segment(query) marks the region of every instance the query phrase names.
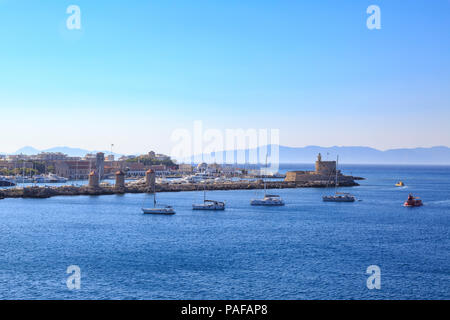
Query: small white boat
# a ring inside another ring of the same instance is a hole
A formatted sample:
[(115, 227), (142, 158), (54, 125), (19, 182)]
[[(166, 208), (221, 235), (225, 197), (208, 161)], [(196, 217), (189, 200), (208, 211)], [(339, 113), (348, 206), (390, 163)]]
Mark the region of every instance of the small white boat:
[(213, 200), (204, 200), (204, 203), (202, 204), (193, 204), (193, 210), (225, 210), (225, 204), (226, 203)]
[(167, 215), (171, 215), (175, 214), (175, 211), (172, 206), (157, 207), (156, 204), (157, 204), (156, 199), (156, 192), (157, 191), (153, 190), (153, 197), (154, 195), (153, 204), (154, 204), (153, 208), (142, 208), (142, 212), (145, 214), (154, 214)]
[(200, 183), (209, 182), (209, 181), (214, 179), (213, 177), (205, 173), (197, 173), (194, 175), (192, 175), (182, 178), (182, 181), (188, 183)]
[(143, 213), (146, 214), (158, 214), (167, 215), (171, 215), (175, 214), (175, 213), (174, 209), (170, 206), (165, 206), (167, 207), (156, 208), (158, 207), (150, 208), (142, 208)]
[(253, 199), (250, 204), (253, 206), (284, 206), (285, 204), (284, 202), (279, 195), (270, 195), (266, 194), (263, 199)]
[[(266, 191), (266, 182), (264, 179), (264, 198), (262, 199), (252, 199), (250, 203), (253, 206), (284, 206), (285, 204), (283, 200), (279, 195), (267, 194)], [(267, 154), (266, 156), (266, 169), (267, 167)]]
[(31, 177), (20, 176), (16, 176), (15, 178), (15, 182), (16, 184), (25, 183), (33, 183), (34, 181), (35, 180)]
[(207, 200), (206, 197), (206, 183), (205, 186), (203, 195), (204, 201), (203, 199), (203, 204), (193, 204), (193, 210), (225, 210), (225, 202), (222, 202), (214, 200)]
[(65, 183), (69, 180), (66, 178), (62, 177), (55, 175), (57, 174), (50, 173), (46, 175), (38, 175), (34, 177), (34, 182), (39, 183)]
[(336, 193), (335, 195), (327, 196), (323, 196), (323, 201), (326, 202), (355, 202), (356, 198), (352, 195), (347, 193)]

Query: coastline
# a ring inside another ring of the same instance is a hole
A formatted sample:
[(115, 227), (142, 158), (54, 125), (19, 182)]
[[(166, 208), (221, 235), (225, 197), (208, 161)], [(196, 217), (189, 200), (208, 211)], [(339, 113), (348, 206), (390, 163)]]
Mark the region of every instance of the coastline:
[[(0, 199), (13, 198), (36, 198), (43, 199), (58, 196), (79, 196), (86, 195), (95, 196), (130, 193), (152, 193), (153, 189), (144, 183), (140, 184), (128, 184), (121, 188), (117, 188), (114, 186), (105, 186), (93, 188), (88, 186), (57, 186), (59, 187), (40, 186), (6, 189), (0, 190)], [(251, 190), (264, 189), (264, 183), (261, 181), (241, 181), (233, 182), (208, 184), (200, 183), (178, 184), (155, 184), (156, 192), (177, 192), (198, 191), (209, 190), (207, 191), (222, 190)], [(320, 188), (334, 187), (334, 183), (328, 183), (324, 181), (295, 182), (275, 181), (270, 181), (266, 183), (267, 189)], [(365, 178), (353, 177), (353, 180), (339, 183), (339, 187), (349, 187), (360, 186), (354, 180), (362, 180)]]

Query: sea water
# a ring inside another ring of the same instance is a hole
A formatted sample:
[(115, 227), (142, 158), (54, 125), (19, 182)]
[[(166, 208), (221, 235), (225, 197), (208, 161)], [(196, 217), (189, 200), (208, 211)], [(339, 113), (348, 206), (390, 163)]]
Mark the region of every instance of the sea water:
[[(353, 193), (360, 201), (353, 203), (324, 203), (321, 196), (334, 193), (334, 189), (283, 189), (270, 191), (282, 196), (287, 204), (283, 207), (253, 207), (249, 205), (251, 198), (262, 197), (262, 191), (250, 190), (207, 192), (207, 198), (226, 202), (226, 210), (220, 212), (192, 211), (192, 204), (203, 201), (203, 192), (159, 193), (157, 197), (159, 203), (173, 205), (176, 211), (174, 216), (145, 215), (141, 213), (142, 206), (152, 206), (152, 196), (141, 194), (98, 196), (56, 197), (48, 199), (0, 199), (0, 298), (5, 299), (450, 299), (450, 166), (342, 166), (344, 173), (365, 177), (360, 186), (341, 190)], [(381, 289), (368, 289), (366, 269), (373, 264), (380, 268)], [(72, 265), (80, 267), (80, 289), (68, 290), (66, 269)], [(410, 192), (421, 197), (425, 205), (419, 208), (404, 208), (402, 204)], [(286, 165), (280, 170), (311, 169), (310, 166)], [(406, 183), (404, 188), (394, 186), (399, 179)]]

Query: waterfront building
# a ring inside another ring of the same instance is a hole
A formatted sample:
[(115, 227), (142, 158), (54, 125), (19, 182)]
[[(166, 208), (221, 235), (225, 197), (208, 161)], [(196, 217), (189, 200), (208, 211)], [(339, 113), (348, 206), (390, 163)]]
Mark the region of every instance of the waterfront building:
[(117, 160), (121, 161), (125, 161), (127, 160), (136, 158), (136, 156), (134, 155), (125, 155), (123, 156), (122, 156)]
[(105, 161), (104, 166), (104, 174), (106, 175), (114, 173), (120, 170), (125, 170), (126, 166), (126, 162), (122, 161)]
[(189, 164), (179, 164), (178, 167), (178, 171), (181, 173), (192, 173), (193, 171), (193, 166)]
[[(315, 171), (291, 171), (286, 173), (285, 182), (301, 182), (322, 181), (327, 182), (332, 180), (336, 174), (336, 161), (323, 161), (320, 152), (315, 163)], [(349, 182), (353, 181), (353, 177), (343, 175), (339, 169), (337, 173), (340, 182)]]
[(10, 170), (14, 169), (14, 162), (4, 160), (0, 160), (0, 169), (5, 169)]
[(30, 156), (22, 154), (18, 154), (20, 155), (7, 155), (6, 158), (7, 161), (22, 161), (29, 160)]
[(81, 160), (75, 161), (71, 160), (69, 161), (58, 161), (54, 163), (55, 171), (56, 175), (67, 178), (71, 180), (80, 179), (88, 179), (89, 173), (90, 175), (91, 170), (95, 168), (95, 164), (93, 161)]
[(204, 162), (203, 163), (199, 163), (197, 166), (196, 171), (199, 172), (205, 172), (208, 167), (208, 164)]
[(96, 159), (96, 155), (94, 154), (89, 153), (85, 155), (82, 159), (83, 160), (94, 160)]
[(34, 158), (32, 159), (43, 161), (50, 161), (67, 160), (68, 156), (67, 155), (60, 152), (42, 152), (37, 155), (31, 157)]
[(226, 165), (228, 166), (223, 166), (221, 169), (221, 173), (224, 174), (228, 176), (238, 176), (243, 174), (244, 172), (244, 170), (230, 165)]
[[(149, 170), (153, 170), (157, 176), (161, 176), (168, 175), (171, 173), (167, 168), (165, 165), (154, 165), (146, 166), (140, 163), (132, 163), (132, 166), (128, 166), (127, 168), (127, 172), (126, 173), (128, 177), (143, 177), (145, 176), (147, 171)], [(133, 169), (129, 168), (132, 167)]]
[(155, 159), (159, 161), (167, 161), (171, 159), (170, 156), (169, 156), (162, 154), (156, 154)]
[(127, 170), (126, 173), (127, 177), (144, 177), (147, 170)]
[(213, 164), (208, 164), (206, 171), (206, 173), (213, 174), (220, 173), (222, 168), (221, 165), (220, 165), (216, 163), (211, 163)]
[(323, 174), (328, 175), (326, 174), (331, 174), (335, 173), (336, 169), (336, 161), (323, 161), (322, 158), (321, 154), (319, 152), (317, 160), (315, 163), (315, 173), (318, 174)]
[(15, 169), (24, 169), (22, 168), (29, 169), (33, 169), (34, 165), (32, 161), (22, 160), (15, 160), (9, 161), (1, 160), (0, 163), (0, 169), (14, 170)]

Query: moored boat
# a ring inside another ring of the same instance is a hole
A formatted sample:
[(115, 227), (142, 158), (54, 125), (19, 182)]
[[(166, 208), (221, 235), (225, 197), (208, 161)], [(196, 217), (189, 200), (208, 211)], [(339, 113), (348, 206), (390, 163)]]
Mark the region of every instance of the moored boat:
[(253, 206), (284, 206), (285, 204), (283, 200), (279, 195), (273, 195), (265, 194), (264, 198), (262, 199), (253, 199), (250, 204)]
[[(261, 199), (252, 199), (250, 203), (253, 206), (283, 206), (286, 204), (283, 200), (279, 195), (269, 194), (266, 193), (266, 182), (263, 178), (264, 184), (264, 197)], [(266, 169), (267, 167), (267, 154), (266, 156)]]
[(156, 194), (155, 185), (153, 185), (153, 208), (142, 208), (142, 212), (145, 214), (154, 214), (167, 215), (171, 215), (175, 214), (175, 211), (172, 206), (168, 206), (168, 205), (160, 207), (157, 207), (156, 205), (157, 203), (156, 198)]
[(193, 210), (225, 210), (225, 203), (223, 202), (212, 200), (204, 200), (204, 203), (202, 204), (193, 204)]
[(159, 207), (149, 208), (142, 208), (143, 213), (146, 214), (158, 214), (167, 215), (171, 215), (175, 214), (175, 210), (170, 206), (164, 206), (166, 207), (157, 208)]
[(352, 194), (348, 193), (341, 193), (337, 192), (339, 183), (338, 182), (338, 170), (337, 170), (339, 158), (338, 156), (336, 161), (335, 176), (335, 193), (334, 195), (324, 196), (322, 198), (324, 202), (355, 202), (356, 198)]
[(7, 187), (16, 186), (16, 183), (8, 179), (1, 177), (0, 178), (0, 187)]
[(66, 178), (62, 177), (55, 175), (57, 174), (50, 173), (46, 175), (40, 175), (34, 176), (33, 181), (33, 182), (40, 183), (65, 183), (69, 180)]
[(225, 210), (225, 202), (218, 201), (214, 200), (207, 200), (206, 197), (206, 182), (204, 182), (203, 200), (203, 204), (193, 204), (193, 207), (192, 205), (193, 210)]
[(327, 196), (323, 196), (323, 201), (326, 202), (353, 202), (357, 199), (354, 196), (348, 193), (335, 193), (335, 195)]

